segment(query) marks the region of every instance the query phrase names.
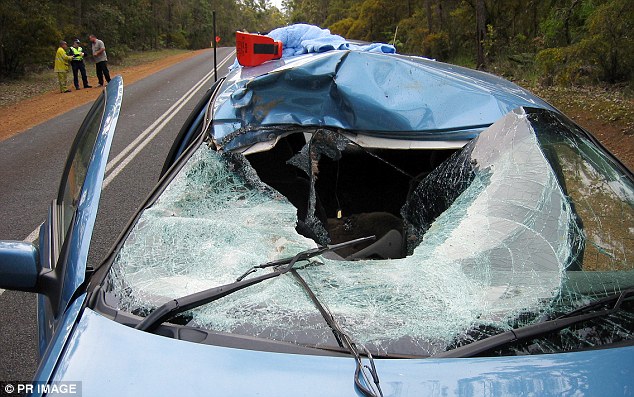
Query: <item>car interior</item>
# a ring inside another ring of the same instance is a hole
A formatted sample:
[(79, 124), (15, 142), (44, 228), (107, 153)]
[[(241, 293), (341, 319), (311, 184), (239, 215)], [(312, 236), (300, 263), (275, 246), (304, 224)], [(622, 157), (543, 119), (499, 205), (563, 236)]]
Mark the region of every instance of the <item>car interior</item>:
[[(348, 140), (345, 148), (332, 157), (320, 154), (319, 146), (307, 133), (292, 133), (278, 140), (275, 146), (269, 150), (253, 153), (246, 156), (262, 181), (284, 195), (297, 209), (298, 220), (297, 232), (322, 244), (335, 244), (371, 235), (376, 236), (374, 241), (360, 243), (328, 254), (334, 259), (350, 260), (361, 259), (392, 259), (405, 257), (407, 253), (406, 235), (402, 209), (411, 197), (416, 187), (421, 180), (458, 149), (418, 149), (414, 150), (366, 148)], [(292, 163), (291, 159), (310, 143), (310, 175)], [(311, 223), (311, 180), (314, 180), (314, 216), (326, 233), (325, 240)]]

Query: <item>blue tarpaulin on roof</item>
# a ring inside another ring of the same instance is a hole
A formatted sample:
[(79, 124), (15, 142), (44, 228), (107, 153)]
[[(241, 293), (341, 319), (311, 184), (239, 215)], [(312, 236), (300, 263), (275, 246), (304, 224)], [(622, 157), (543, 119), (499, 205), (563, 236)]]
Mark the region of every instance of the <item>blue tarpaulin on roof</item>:
[(286, 58), (308, 53), (319, 53), (334, 50), (355, 50), (373, 52), (392, 53), (396, 53), (395, 47), (391, 45), (383, 43), (373, 43), (365, 45), (360, 45), (351, 43), (341, 36), (332, 34), (329, 29), (322, 29), (316, 26), (304, 24), (297, 24), (289, 26), (283, 27), (272, 30), (267, 36), (272, 37), (274, 40), (283, 42), (283, 50), (282, 57)]

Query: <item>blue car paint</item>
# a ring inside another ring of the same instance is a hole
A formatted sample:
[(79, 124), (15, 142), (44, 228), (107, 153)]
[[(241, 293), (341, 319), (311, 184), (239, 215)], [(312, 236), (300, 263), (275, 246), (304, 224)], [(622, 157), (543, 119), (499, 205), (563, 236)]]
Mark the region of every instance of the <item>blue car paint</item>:
[[(115, 322), (86, 308), (54, 374), (53, 381), (82, 381), (82, 392), (88, 396), (141, 395), (165, 396), (184, 395), (235, 396), (269, 395), (273, 396), (358, 396), (353, 384), (354, 364), (353, 358), (264, 352), (205, 345), (177, 340), (139, 331)], [(554, 395), (625, 396), (634, 392), (634, 346), (581, 352), (524, 356), (457, 359), (391, 359), (375, 360), (385, 396), (409, 396)]]
[(106, 90), (105, 106), (101, 122), (99, 136), (96, 142), (79, 199), (78, 208), (71, 229), (71, 234), (68, 238), (68, 254), (65, 259), (67, 268), (64, 277), (60, 307), (66, 307), (76, 290), (84, 281), (90, 241), (96, 217), (107, 160), (119, 115), (123, 94), (123, 80), (120, 75), (110, 81)]
[[(37, 294), (36, 315), (38, 320), (37, 323), (38, 347), (38, 359), (41, 360), (44, 356), (45, 352), (52, 337), (53, 331), (53, 324), (55, 320), (53, 316), (47, 311), (46, 306), (48, 298), (42, 294)], [(49, 231), (47, 224), (51, 221), (50, 218), (39, 227), (39, 241), (40, 263), (44, 264), (50, 261), (50, 255), (52, 250), (51, 243), (48, 235)]]
[(3, 280), (0, 280), (0, 288), (5, 283), (14, 287), (27, 288), (33, 288), (36, 283), (38, 272), (37, 266), (39, 255), (37, 248), (31, 244), (19, 241), (0, 241), (0, 260), (3, 264), (4, 275)]
[(280, 62), (265, 66), (266, 73), (259, 75), (249, 68), (238, 69), (228, 76), (215, 107), (213, 139), (226, 150), (272, 139), (272, 135), (284, 133), (278, 129), (265, 127), (285, 125), (338, 128), (353, 131), (361, 131), (372, 136), (421, 140), (468, 140), (510, 111), (520, 106), (554, 109), (544, 101), (512, 83), (491, 75), (420, 58), (352, 51), (333, 51)]
[(35, 374), (34, 381), (41, 382), (47, 382), (50, 380), (54, 370), (59, 361), (60, 357), (76, 323), (82, 306), (87, 294), (83, 294), (75, 300), (74, 300), (63, 315), (55, 332), (46, 346), (46, 350), (41, 355), (40, 364)]
[(48, 346), (52, 339), (54, 330), (53, 327), (55, 320), (52, 316), (46, 309), (46, 300), (48, 299), (45, 295), (38, 294), (36, 308), (37, 312), (38, 342), (38, 356), (39, 360), (42, 360), (48, 347)]

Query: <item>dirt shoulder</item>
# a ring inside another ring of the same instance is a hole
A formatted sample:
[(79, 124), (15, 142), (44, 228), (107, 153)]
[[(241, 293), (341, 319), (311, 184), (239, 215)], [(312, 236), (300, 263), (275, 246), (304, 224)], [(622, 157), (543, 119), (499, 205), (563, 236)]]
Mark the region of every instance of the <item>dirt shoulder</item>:
[[(89, 82), (94, 88), (83, 89), (76, 91), (73, 87), (71, 93), (60, 93), (56, 91), (52, 91), (0, 107), (0, 141), (5, 140), (30, 128), (75, 108), (95, 100), (103, 89), (97, 86), (97, 78), (89, 76)], [(112, 76), (117, 75), (123, 76), (125, 84), (128, 85), (184, 60), (195, 56), (207, 50), (199, 50), (171, 56), (144, 64), (128, 67), (109, 66)], [(72, 73), (69, 73), (69, 83), (72, 88)], [(51, 80), (56, 80), (56, 76), (51, 72)], [(87, 65), (88, 69), (93, 65)]]

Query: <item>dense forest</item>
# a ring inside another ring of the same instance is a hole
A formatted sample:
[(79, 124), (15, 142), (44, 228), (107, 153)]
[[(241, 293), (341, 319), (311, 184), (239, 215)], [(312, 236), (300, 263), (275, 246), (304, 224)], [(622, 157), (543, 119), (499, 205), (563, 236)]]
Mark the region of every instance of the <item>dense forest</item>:
[(290, 22), (307, 22), (330, 28), (332, 32), (351, 38), (372, 41), (385, 41), (394, 43), (400, 52), (423, 55), (440, 60), (485, 69), (508, 75), (534, 73), (545, 83), (573, 84), (599, 82), (630, 82), (634, 77), (634, 0), (369, 0), (284, 0)]
[(207, 48), (212, 38), (212, 10), (216, 10), (218, 35), (222, 37), (221, 45), (233, 45), (233, 31), (240, 29), (263, 32), (289, 23), (310, 23), (326, 28), (349, 39), (389, 42), (396, 45), (399, 52), (422, 55), (440, 60), (493, 71), (509, 77), (531, 74), (546, 84), (630, 83), (634, 80), (634, 0), (295, 0), (283, 0), (283, 10), (279, 10), (266, 0), (107, 0), (97, 2), (82, 0), (0, 0), (0, 76), (17, 75), (31, 68), (51, 64), (52, 52), (58, 40), (78, 37), (85, 41), (90, 32), (105, 40), (110, 58), (121, 58), (131, 51), (164, 48)]

